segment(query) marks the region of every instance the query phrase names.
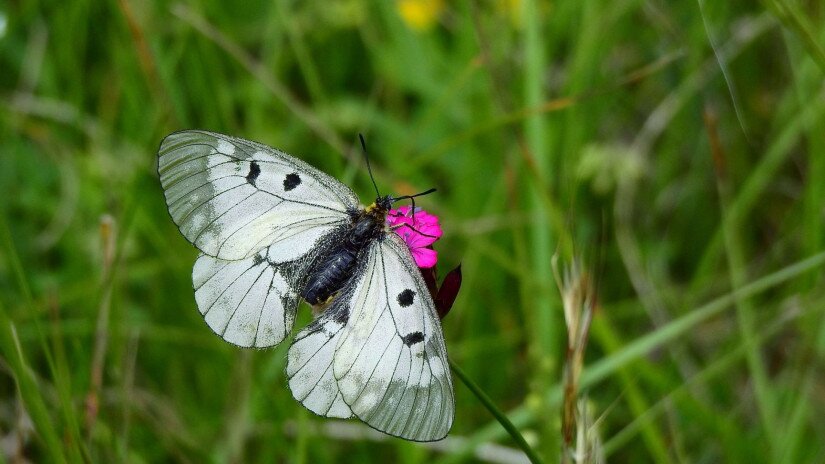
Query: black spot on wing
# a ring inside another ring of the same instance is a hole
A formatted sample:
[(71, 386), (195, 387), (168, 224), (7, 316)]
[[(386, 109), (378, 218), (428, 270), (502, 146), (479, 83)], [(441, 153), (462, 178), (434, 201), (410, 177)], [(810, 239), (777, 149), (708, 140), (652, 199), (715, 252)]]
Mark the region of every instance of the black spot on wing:
[(397, 299), (398, 303), (403, 307), (407, 307), (413, 304), (415, 292), (410, 289), (406, 289), (398, 294)]
[(296, 173), (289, 173), (285, 178), (283, 182), (284, 190), (286, 191), (290, 191), (297, 187), (301, 182), (300, 176)]
[(401, 337), (404, 344), (408, 346), (412, 346), (414, 344), (422, 342), (424, 340), (424, 336), (422, 332), (416, 331)]
[(247, 182), (255, 187), (255, 182), (261, 171), (260, 167), (256, 161), (252, 161), (250, 164), (250, 168), (249, 172), (246, 177)]

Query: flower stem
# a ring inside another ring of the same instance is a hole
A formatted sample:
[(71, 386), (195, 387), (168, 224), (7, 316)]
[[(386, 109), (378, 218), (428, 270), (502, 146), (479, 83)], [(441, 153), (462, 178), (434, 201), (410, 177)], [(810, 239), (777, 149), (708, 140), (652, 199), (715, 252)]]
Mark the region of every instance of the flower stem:
[(540, 464), (543, 462), (536, 453), (528, 444), (524, 438), (517, 429), (501, 410), (498, 409), (484, 391), (474, 382), (451, 360), (448, 361), (453, 371), (458, 377), (480, 401), (496, 419), (511, 436), (516, 443), (524, 452), (533, 464)]

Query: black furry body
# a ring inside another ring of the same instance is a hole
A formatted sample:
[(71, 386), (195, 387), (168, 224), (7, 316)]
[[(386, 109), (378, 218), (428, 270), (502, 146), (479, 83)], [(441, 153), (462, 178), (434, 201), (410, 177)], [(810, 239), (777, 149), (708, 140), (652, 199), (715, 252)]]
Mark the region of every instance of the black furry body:
[(313, 306), (325, 304), (339, 291), (344, 287), (353, 274), (368, 247), (374, 240), (381, 239), (385, 233), (386, 227), (386, 216), (391, 204), (390, 197), (376, 199), (376, 203), (365, 209), (351, 212), (352, 222), (347, 228), (343, 230), (339, 240), (329, 246), (328, 250), (316, 259), (310, 268), (307, 280), (300, 296)]

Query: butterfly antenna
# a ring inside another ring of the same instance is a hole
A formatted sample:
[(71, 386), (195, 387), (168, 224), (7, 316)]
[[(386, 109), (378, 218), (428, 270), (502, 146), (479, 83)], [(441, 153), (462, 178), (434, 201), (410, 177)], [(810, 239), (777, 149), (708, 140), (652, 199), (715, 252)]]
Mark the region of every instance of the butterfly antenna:
[(416, 197), (427, 195), (431, 193), (435, 192), (438, 190), (435, 188), (431, 188), (427, 190), (413, 195), (407, 195), (393, 198), (393, 202), (406, 199), (412, 199)]
[(380, 198), (381, 196), (378, 189), (376, 184), (372, 173), (369, 159), (366, 147), (365, 139), (361, 133), (357, 135), (359, 136), (360, 143), (361, 143), (369, 174), (374, 187), (376, 192), (377, 198)]
[[(436, 191), (435, 187), (422, 192), (412, 195), (407, 195), (399, 197), (393, 199), (393, 202), (400, 200), (406, 199), (410, 199), (412, 204), (412, 214), (413, 224), (415, 224), (415, 202), (414, 198), (417, 197), (426, 195)], [(421, 235), (426, 235), (425, 233)]]
[(414, 196), (410, 198), (411, 202), (412, 215), (413, 225), (415, 225), (415, 215), (416, 209)]

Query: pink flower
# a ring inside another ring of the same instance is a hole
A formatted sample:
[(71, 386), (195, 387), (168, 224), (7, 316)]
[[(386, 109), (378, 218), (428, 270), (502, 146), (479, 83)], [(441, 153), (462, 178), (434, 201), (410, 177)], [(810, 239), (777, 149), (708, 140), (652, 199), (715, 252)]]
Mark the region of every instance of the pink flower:
[(427, 212), (417, 207), (413, 218), (411, 206), (403, 206), (396, 209), (390, 210), (387, 216), (387, 223), (395, 232), (403, 238), (409, 248), (417, 266), (421, 268), (430, 268), (436, 265), (437, 259), (437, 252), (430, 246), (444, 234), (438, 222), (438, 217)]

